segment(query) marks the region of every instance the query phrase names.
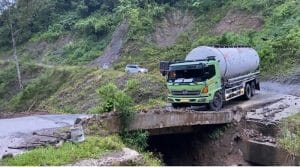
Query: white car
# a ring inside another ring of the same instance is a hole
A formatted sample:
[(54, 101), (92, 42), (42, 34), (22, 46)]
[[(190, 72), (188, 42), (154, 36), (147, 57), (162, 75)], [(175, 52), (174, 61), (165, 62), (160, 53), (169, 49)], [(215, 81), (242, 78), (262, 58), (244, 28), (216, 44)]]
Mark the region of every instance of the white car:
[(144, 68), (139, 65), (135, 64), (128, 64), (127, 66), (126, 64), (125, 71), (125, 72), (130, 73), (147, 73), (148, 71), (148, 69)]

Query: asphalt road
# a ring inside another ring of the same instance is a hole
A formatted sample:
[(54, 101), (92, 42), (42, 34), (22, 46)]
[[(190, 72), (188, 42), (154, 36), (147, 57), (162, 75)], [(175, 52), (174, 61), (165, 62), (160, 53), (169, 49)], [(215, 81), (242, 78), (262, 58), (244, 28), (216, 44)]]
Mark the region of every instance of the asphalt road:
[(76, 118), (84, 118), (89, 116), (87, 115), (77, 114), (71, 115), (42, 115), (22, 117), (18, 118), (4, 119), (0, 119), (0, 160), (4, 154), (17, 154), (25, 151), (21, 149), (11, 149), (8, 147), (14, 147), (22, 145), (26, 145), (30, 140), (34, 138), (32, 132), (55, 131), (61, 128), (69, 126), (74, 125)]
[(76, 114), (72, 115), (41, 115), (22, 117), (18, 118), (6, 119), (0, 119), (0, 137), (4, 136), (8, 136), (13, 134), (17, 134), (28, 133), (41, 130), (43, 129), (56, 128), (74, 125), (75, 120), (78, 118), (83, 118), (88, 116), (86, 115), (79, 114)]

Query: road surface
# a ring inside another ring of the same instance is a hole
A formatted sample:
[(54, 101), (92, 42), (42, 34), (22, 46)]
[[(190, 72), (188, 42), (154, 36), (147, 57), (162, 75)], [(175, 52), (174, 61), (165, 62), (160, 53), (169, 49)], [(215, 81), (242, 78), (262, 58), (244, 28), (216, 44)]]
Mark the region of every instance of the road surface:
[(17, 149), (10, 149), (7, 147), (13, 147), (22, 145), (26, 144), (28, 140), (32, 138), (32, 133), (35, 132), (50, 131), (54, 131), (60, 128), (69, 126), (74, 125), (75, 120), (78, 118), (85, 118), (89, 115), (76, 114), (72, 115), (41, 115), (22, 117), (18, 118), (6, 119), (0, 119), (0, 160), (3, 155), (11, 153), (15, 154), (23, 152), (23, 150)]

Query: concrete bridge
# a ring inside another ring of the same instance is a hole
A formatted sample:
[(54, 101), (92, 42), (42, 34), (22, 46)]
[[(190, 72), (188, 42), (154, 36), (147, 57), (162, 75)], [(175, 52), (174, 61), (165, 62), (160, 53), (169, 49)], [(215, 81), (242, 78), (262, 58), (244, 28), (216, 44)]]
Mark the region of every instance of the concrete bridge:
[[(195, 110), (188, 108), (178, 110), (168, 107), (139, 112), (135, 114), (133, 118), (128, 125), (128, 130), (147, 130), (150, 135), (170, 134), (175, 133), (182, 133), (191, 132), (195, 126), (214, 125), (226, 124), (231, 123), (235, 121), (239, 122), (243, 116), (245, 116), (247, 112), (255, 109), (263, 107), (270, 104), (275, 103), (283, 99), (282, 95), (271, 94), (264, 92), (262, 92), (253, 97), (253, 99), (246, 101), (242, 100), (238, 100), (232, 101), (227, 104), (223, 110), (219, 111), (206, 111), (202, 108)], [(109, 114), (96, 115), (84, 121), (83, 125), (84, 125), (87, 133), (94, 133), (97, 131), (102, 134), (119, 132), (121, 127), (119, 117), (116, 113), (107, 113)]]
[[(150, 135), (154, 135), (176, 133), (183, 133), (192, 131), (193, 126), (205, 125), (209, 125), (224, 124), (231, 123), (234, 119), (234, 113), (230, 110), (226, 110), (217, 112), (207, 111), (196, 111), (174, 110), (156, 109), (145, 113), (143, 112), (136, 113), (128, 126), (128, 130), (147, 130)], [(96, 115), (88, 119), (83, 123), (85, 127), (84, 129), (88, 129), (91, 127), (99, 127), (98, 131), (102, 131), (102, 133), (112, 133), (119, 132), (121, 128), (120, 120), (118, 114), (108, 114), (106, 115)], [(94, 132), (86, 132), (89, 133), (95, 133)]]

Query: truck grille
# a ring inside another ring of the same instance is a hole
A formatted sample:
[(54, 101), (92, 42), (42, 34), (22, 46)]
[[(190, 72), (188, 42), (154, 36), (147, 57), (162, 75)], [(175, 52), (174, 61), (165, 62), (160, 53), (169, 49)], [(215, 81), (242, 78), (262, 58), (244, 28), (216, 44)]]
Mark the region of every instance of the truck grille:
[(172, 91), (172, 95), (200, 95), (200, 91), (188, 91), (185, 90), (181, 91)]

